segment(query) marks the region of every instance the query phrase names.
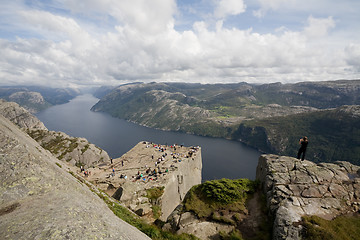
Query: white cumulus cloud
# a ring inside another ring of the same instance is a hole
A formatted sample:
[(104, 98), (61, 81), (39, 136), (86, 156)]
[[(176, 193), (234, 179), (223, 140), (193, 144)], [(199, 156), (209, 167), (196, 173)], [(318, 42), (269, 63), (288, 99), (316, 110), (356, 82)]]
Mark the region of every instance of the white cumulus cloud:
[(246, 11), (246, 6), (243, 1), (244, 0), (219, 0), (221, 1), (217, 1), (216, 7), (214, 11), (214, 16), (217, 18), (225, 18), (229, 15), (237, 15)]

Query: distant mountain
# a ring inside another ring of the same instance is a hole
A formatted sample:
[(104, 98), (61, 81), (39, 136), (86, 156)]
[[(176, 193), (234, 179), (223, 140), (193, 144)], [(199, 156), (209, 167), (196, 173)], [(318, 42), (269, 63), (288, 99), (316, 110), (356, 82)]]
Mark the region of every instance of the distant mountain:
[(240, 140), (265, 152), (296, 157), (299, 146), (299, 139), (304, 136), (309, 137), (309, 143), (306, 155), (306, 158), (315, 162), (321, 162), (348, 161), (355, 164), (360, 165), (360, 106), (357, 105), (339, 107), (335, 109), (319, 111), (279, 117), (247, 121), (243, 123), (239, 126), (238, 130), (234, 132), (233, 138)]
[[(335, 115), (332, 111), (322, 111), (348, 105), (360, 105), (360, 80), (339, 80), (341, 81), (308, 82), (293, 84), (285, 84), (277, 83), (258, 85), (245, 83), (227, 84), (170, 83), (138, 83), (123, 85), (113, 89), (92, 107), (92, 111), (101, 111), (109, 113), (113, 116), (150, 127), (168, 130), (185, 132), (199, 135), (235, 139), (240, 139), (250, 145), (267, 152), (294, 156), (299, 138), (304, 135), (308, 135), (311, 139), (308, 155), (313, 161), (329, 161), (345, 159), (350, 160), (340, 154), (349, 155), (342, 149), (350, 149), (354, 146), (349, 142), (353, 133), (352, 124), (356, 124), (356, 120), (347, 116), (341, 107)], [(337, 117), (340, 111), (343, 122), (331, 122), (331, 116)], [(343, 137), (343, 138), (331, 136), (334, 131), (342, 131), (334, 135)], [(331, 153), (330, 148), (334, 149), (341, 145), (340, 149)], [(267, 123), (277, 126), (279, 128), (270, 128)], [(317, 132), (313, 129), (320, 123)], [(315, 150), (310, 147), (315, 145), (319, 147)], [(357, 107), (350, 107), (348, 111), (355, 109)], [(324, 128), (329, 124), (330, 128)], [(350, 127), (343, 129), (345, 125)], [(270, 131), (276, 131), (270, 135)], [(280, 135), (286, 132), (286, 136)]]
[(230, 137), (229, 133), (244, 120), (260, 119), (277, 116), (283, 116), (322, 109), (337, 107), (346, 104), (360, 104), (360, 80), (352, 81), (338, 81), (286, 84), (277, 83), (273, 84), (255, 85), (245, 83), (229, 84), (207, 84), (175, 83), (151, 83), (147, 84), (139, 83), (122, 85), (114, 89), (101, 99), (91, 110), (96, 111), (110, 112), (111, 115), (151, 127), (169, 130), (182, 131), (202, 135), (221, 137)]
[(79, 90), (70, 88), (53, 88), (37, 86), (20, 86), (18, 87), (0, 87), (0, 98), (10, 101), (16, 102), (28, 110), (33, 113), (43, 110), (53, 105), (61, 104), (66, 103), (70, 100), (81, 93)]

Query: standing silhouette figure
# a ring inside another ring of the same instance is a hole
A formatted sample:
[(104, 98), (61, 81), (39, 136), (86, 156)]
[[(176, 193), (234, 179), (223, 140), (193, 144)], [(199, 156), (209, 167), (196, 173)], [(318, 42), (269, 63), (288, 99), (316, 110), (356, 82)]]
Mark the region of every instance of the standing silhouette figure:
[(302, 153), (302, 157), (301, 159), (304, 160), (305, 159), (305, 155), (308, 143), (308, 139), (306, 136), (304, 137), (299, 140), (299, 144), (301, 145), (300, 149), (299, 149), (297, 158), (300, 159), (301, 155)]

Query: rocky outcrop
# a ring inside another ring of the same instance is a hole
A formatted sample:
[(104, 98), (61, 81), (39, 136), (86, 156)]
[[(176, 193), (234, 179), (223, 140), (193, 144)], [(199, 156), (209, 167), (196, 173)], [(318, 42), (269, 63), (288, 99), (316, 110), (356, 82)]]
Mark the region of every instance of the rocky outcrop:
[(0, 99), (0, 114), (18, 126), (25, 131), (43, 147), (59, 159), (70, 163), (70, 164), (79, 166), (81, 165), (87, 168), (91, 166), (94, 166), (105, 161), (109, 161), (110, 159), (106, 151), (103, 150), (90, 143), (84, 138), (79, 138), (71, 137), (66, 134), (61, 132), (49, 131), (39, 119), (34, 116), (25, 109), (14, 102), (7, 102)]
[(23, 129), (36, 129), (47, 130), (47, 129), (41, 121), (30, 113), (25, 109), (21, 107), (16, 103), (12, 102), (8, 102), (4, 100), (0, 99), (0, 114), (2, 115), (18, 126)]
[(199, 219), (193, 212), (184, 211), (183, 205), (179, 205), (169, 216), (166, 223), (163, 227), (163, 229), (171, 231), (180, 234), (185, 233), (194, 235), (200, 239), (207, 240), (221, 240), (219, 232), (228, 233), (235, 228), (233, 225), (219, 222), (212, 221), (208, 221), (203, 219)]
[(91, 143), (85, 138), (79, 138), (71, 137), (63, 132), (59, 132), (44, 130), (36, 130), (32, 129), (27, 131), (29, 135), (33, 138), (44, 148), (49, 151), (55, 156), (59, 159), (67, 162), (78, 167), (82, 166), (86, 168), (94, 166), (104, 162), (108, 162), (110, 159), (106, 151), (105, 151)]
[(118, 218), (111, 212), (103, 201), (86, 186), (81, 183), (60, 167), (62, 163), (16, 126), (0, 115), (0, 214), (1, 218), (0, 225), (0, 239), (150, 239), (142, 233)]
[(273, 239), (300, 239), (302, 227), (301, 224), (301, 217), (305, 215), (316, 215), (327, 219), (331, 219), (341, 214), (359, 211), (360, 201), (360, 184), (359, 167), (346, 162), (326, 163), (316, 164), (307, 160), (302, 161), (289, 157), (273, 155), (262, 155), (259, 159), (257, 170), (256, 177), (262, 184), (264, 193), (266, 194), (267, 204), (275, 220), (273, 230)]
[[(148, 142), (140, 142), (135, 147), (118, 159), (113, 159), (113, 164), (104, 165), (99, 168), (95, 168), (91, 169), (91, 175), (86, 178), (101, 189), (120, 201), (132, 210), (142, 216), (151, 214), (160, 216), (154, 217), (165, 221), (176, 206), (180, 204), (188, 190), (193, 186), (201, 183), (201, 174), (202, 166), (201, 149), (197, 147), (171, 146), (153, 144)], [(159, 213), (153, 212), (157, 207), (160, 211)], [(157, 192), (156, 196), (151, 192)]]
[(50, 104), (45, 101), (43, 97), (39, 92), (27, 91), (20, 91), (12, 94), (7, 98), (11, 101), (18, 103), (28, 110), (31, 113), (35, 113), (50, 106)]

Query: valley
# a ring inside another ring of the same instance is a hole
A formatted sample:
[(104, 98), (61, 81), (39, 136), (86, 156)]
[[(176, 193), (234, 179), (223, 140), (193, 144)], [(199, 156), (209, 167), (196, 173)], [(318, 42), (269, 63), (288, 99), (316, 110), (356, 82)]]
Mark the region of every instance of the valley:
[[(202, 136), (219, 137), (234, 140), (239, 140), (264, 152), (296, 156), (298, 139), (306, 135), (312, 140), (309, 150), (308, 159), (316, 162), (327, 161), (347, 160), (358, 164), (358, 147), (359, 118), (356, 113), (360, 102), (360, 80), (341, 81), (308, 82), (292, 84), (275, 83), (259, 85), (245, 83), (231, 84), (201, 84), (179, 83), (138, 83), (121, 85), (115, 88), (104, 88), (94, 94), (102, 98), (92, 107), (92, 111), (108, 113), (115, 117), (140, 124), (148, 127), (171, 131), (183, 132)], [(352, 107), (341, 107), (344, 105), (355, 105)], [(339, 146), (335, 153), (334, 145)]]

